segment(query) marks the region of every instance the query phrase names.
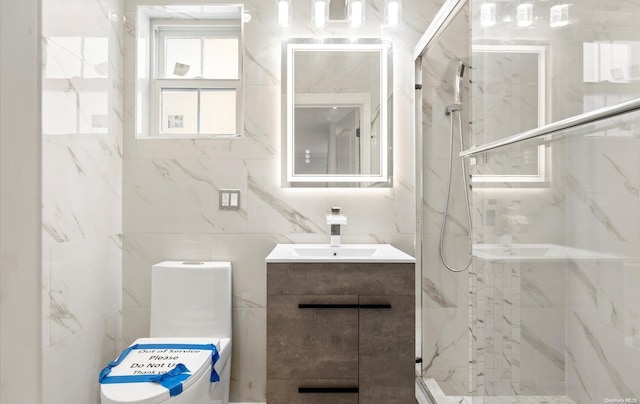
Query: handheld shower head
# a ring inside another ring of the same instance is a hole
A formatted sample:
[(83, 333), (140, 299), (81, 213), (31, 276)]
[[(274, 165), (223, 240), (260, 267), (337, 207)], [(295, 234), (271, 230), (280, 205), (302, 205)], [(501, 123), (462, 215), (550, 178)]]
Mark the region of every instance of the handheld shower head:
[(455, 96), (454, 103), (457, 104), (461, 104), (462, 100), (462, 84), (465, 68), (466, 66), (461, 60), (458, 65), (456, 78), (455, 85)]
[(461, 60), (458, 65), (457, 74), (457, 75), (459, 78), (463, 78), (464, 74), (464, 71), (466, 66)]

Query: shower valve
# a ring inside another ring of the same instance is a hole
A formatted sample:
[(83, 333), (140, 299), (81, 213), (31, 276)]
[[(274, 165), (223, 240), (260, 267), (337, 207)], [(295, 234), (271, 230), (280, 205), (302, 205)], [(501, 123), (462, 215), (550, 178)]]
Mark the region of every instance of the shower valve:
[(462, 108), (461, 104), (457, 103), (455, 104), (453, 104), (446, 106), (445, 110), (445, 114), (448, 115), (449, 115), (456, 111), (461, 111), (462, 109)]

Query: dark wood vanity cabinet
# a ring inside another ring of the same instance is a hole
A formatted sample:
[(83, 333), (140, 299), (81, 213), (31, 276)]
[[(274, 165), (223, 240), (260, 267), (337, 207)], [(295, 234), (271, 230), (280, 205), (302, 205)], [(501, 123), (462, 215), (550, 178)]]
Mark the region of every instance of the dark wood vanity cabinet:
[(415, 332), (414, 263), (268, 263), (267, 269), (267, 404), (320, 404), (324, 403), (405, 404), (414, 402)]

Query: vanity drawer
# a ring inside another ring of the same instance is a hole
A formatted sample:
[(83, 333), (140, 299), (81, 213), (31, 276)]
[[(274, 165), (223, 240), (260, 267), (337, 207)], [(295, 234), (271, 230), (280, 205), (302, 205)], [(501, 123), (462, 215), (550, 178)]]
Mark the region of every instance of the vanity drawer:
[(291, 379), (295, 378), (312, 379), (358, 379), (358, 296), (350, 295), (331, 296), (267, 295), (267, 356), (268, 360), (267, 379)]
[(340, 295), (344, 294), (375, 295), (389, 294), (396, 295), (414, 295), (415, 264), (411, 263), (268, 263), (267, 268), (267, 286), (268, 294), (279, 295), (302, 295), (306, 294), (321, 295)]
[(321, 380), (307, 379), (271, 379), (268, 384), (267, 391), (267, 400), (268, 404), (359, 404), (359, 395), (357, 391), (358, 379), (325, 379)]

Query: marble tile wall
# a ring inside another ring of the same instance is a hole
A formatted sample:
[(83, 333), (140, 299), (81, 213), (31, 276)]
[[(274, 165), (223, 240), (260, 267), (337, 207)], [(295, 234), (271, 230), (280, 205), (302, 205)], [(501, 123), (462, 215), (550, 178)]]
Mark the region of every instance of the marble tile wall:
[[(435, 379), (446, 395), (469, 394), (469, 278), (467, 272), (455, 273), (448, 271), (442, 263), (439, 254), (440, 231), (447, 189), (449, 162), (450, 117), (445, 114), (445, 107), (454, 102), (454, 85), (458, 61), (469, 61), (469, 8), (464, 7), (438, 41), (422, 60), (423, 158), (423, 195), (422, 199), (423, 225), (422, 233), (417, 237), (422, 249), (422, 369), (423, 377)], [(452, 170), (452, 191), (444, 241), (444, 250), (447, 261), (455, 267), (460, 267), (467, 261), (469, 246), (467, 217), (463, 197), (462, 172), (457, 155), (461, 149), (457, 130), (458, 125), (456, 116), (453, 148), (454, 158)], [(463, 108), (463, 132), (468, 133), (468, 110)], [(468, 95), (468, 80), (465, 80), (463, 95)]]
[(48, 404), (74, 402), (99, 403), (98, 373), (106, 363), (117, 356), (121, 343), (122, 221), (122, 92), (123, 86), (122, 51), (123, 0), (44, 0), (42, 4), (43, 29), (42, 180), (42, 216), (43, 382), (44, 402)]
[[(635, 123), (573, 140), (566, 148), (567, 206), (567, 241), (572, 244), (617, 256), (619, 259), (602, 260), (595, 262), (574, 262), (567, 265), (568, 304), (566, 310), (566, 360), (567, 394), (578, 403), (601, 402), (605, 399), (640, 399), (640, 381), (637, 376), (640, 372), (640, 301), (637, 291), (640, 286), (640, 203), (638, 192), (640, 188), (640, 135), (639, 114), (635, 113)], [(586, 160), (579, 156), (590, 156)]]
[[(414, 253), (413, 62), (410, 52), (439, 6), (434, 2), (404, 1), (404, 21), (396, 31), (381, 30), (384, 2), (379, 0), (368, 1), (365, 25), (356, 31), (334, 26), (318, 32), (312, 27), (310, 3), (294, 1), (292, 23), (286, 30), (278, 26), (275, 1), (247, 0), (243, 3), (253, 18), (245, 25), (244, 74), (245, 120), (244, 137), (232, 140), (197, 140), (137, 139), (133, 105), (135, 101), (134, 46), (136, 35), (136, 5), (181, 3), (178, 1), (129, 1), (125, 2), (127, 22), (125, 41), (125, 113), (123, 185), (123, 345), (149, 334), (150, 297), (150, 270), (153, 263), (170, 259), (229, 260), (233, 265), (233, 305), (234, 349), (232, 362), (231, 401), (264, 401), (266, 377), (266, 279), (264, 258), (277, 243), (328, 243), (329, 231), (324, 215), (333, 205), (341, 206), (349, 221), (343, 230), (342, 242), (391, 243), (410, 254)], [(313, 37), (317, 35), (331, 37), (384, 37), (394, 41), (394, 187), (389, 189), (294, 189), (281, 187), (281, 49), (283, 37)], [(218, 211), (218, 190), (223, 188), (241, 189), (241, 205), (238, 211)]]
[(564, 318), (565, 299), (564, 286), (564, 260), (548, 261), (541, 263), (509, 259), (493, 261), (478, 258), (474, 262), (471, 274), (473, 297), (471, 308), (473, 360), (476, 375), (472, 384), (472, 390), (477, 396), (565, 395), (565, 374), (564, 345), (565, 341)]

